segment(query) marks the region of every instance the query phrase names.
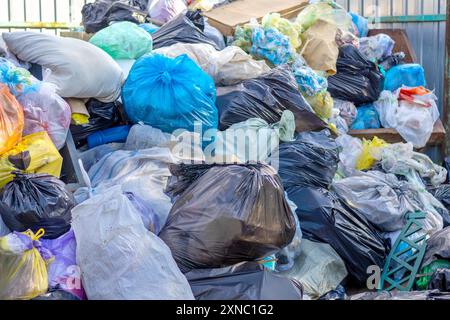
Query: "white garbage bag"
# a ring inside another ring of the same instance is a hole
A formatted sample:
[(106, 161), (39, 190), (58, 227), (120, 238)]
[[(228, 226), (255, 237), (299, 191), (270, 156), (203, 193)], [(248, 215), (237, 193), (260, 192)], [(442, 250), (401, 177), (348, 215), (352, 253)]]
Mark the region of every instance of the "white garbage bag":
[(12, 32), (3, 34), (3, 38), (9, 49), (21, 60), (39, 64), (52, 72), (46, 73), (43, 80), (54, 84), (57, 89), (57, 94), (64, 98), (95, 98), (103, 102), (113, 102), (119, 97), (124, 78), (123, 73), (119, 66), (106, 52), (87, 42), (71, 38), (66, 38), (35, 32)]
[(116, 300), (120, 299), (139, 300), (190, 300), (194, 299), (191, 289), (186, 279), (177, 266), (171, 254), (170, 250), (161, 239), (149, 231), (145, 229), (140, 216), (126, 196), (122, 194), (121, 188), (117, 186), (93, 197), (79, 205), (72, 210), (72, 224), (77, 243), (76, 255), (78, 264), (81, 270), (83, 285), (89, 300)]

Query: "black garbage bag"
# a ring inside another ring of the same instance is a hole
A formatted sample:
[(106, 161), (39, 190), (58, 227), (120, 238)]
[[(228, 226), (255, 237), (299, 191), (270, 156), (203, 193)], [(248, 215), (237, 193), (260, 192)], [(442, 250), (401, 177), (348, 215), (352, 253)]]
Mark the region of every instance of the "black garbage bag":
[(86, 107), (90, 115), (89, 124), (83, 125), (71, 125), (70, 128), (76, 147), (79, 148), (87, 143), (87, 137), (94, 132), (110, 128), (122, 123), (122, 104), (118, 101), (110, 103), (104, 103), (95, 99), (91, 99), (86, 103)]
[(232, 266), (214, 269), (199, 269), (193, 270), (185, 274), (194, 295), (197, 300), (302, 300), (303, 289), (300, 283), (292, 279), (280, 276), (275, 273), (270, 271), (257, 262), (244, 262)]
[(278, 252), (292, 241), (296, 230), (296, 220), (286, 200), (281, 180), (272, 167), (265, 165), (180, 165), (171, 168), (172, 175), (179, 178), (179, 182), (171, 182), (167, 190), (172, 195), (179, 195), (170, 212), (166, 223), (159, 236), (169, 247), (182, 272), (202, 268), (218, 268), (232, 265), (245, 261), (253, 261)]
[(361, 104), (374, 102), (378, 99), (383, 88), (383, 83), (384, 79), (376, 64), (370, 61), (356, 48), (352, 45), (345, 45), (340, 48), (339, 55), (337, 62), (337, 74), (328, 78), (328, 90), (332, 97), (346, 101), (350, 101), (357, 105)]
[(339, 159), (339, 147), (331, 135), (329, 130), (326, 129), (319, 132), (305, 132), (298, 134), (295, 141), (291, 142), (282, 143), (272, 156), (271, 162), (274, 167), (278, 168), (278, 172), (283, 182), (283, 185), (286, 190), (300, 186), (311, 187), (326, 188), (330, 185), (337, 170)]
[(368, 278), (367, 267), (376, 265), (382, 268), (390, 249), (388, 241), (384, 240), (378, 231), (361, 215), (349, 208), (345, 203), (341, 202), (337, 195), (324, 189), (317, 189), (305, 187), (291, 188), (289, 194), (289, 199), (295, 203), (298, 207), (296, 212), (299, 218), (303, 237), (309, 240), (328, 243), (340, 256), (344, 260), (349, 276), (363, 286)]
[(448, 210), (443, 210), (439, 208), (436, 208), (442, 217), (443, 219), (444, 228), (450, 226), (450, 186), (449, 184), (445, 184), (440, 186), (436, 188), (429, 188), (428, 191), (438, 200), (442, 203), (442, 205)]
[(442, 292), (450, 292), (450, 269), (437, 269), (433, 274), (429, 283), (427, 289), (430, 290), (436, 289)]
[(29, 229), (36, 233), (42, 227), (45, 231), (43, 238), (50, 239), (54, 239), (64, 234), (70, 229), (71, 217), (71, 210), (75, 204), (72, 194), (66, 190), (64, 183), (55, 177), (47, 174), (23, 174), (15, 171), (15, 178), (4, 187), (0, 193), (0, 213), (5, 224), (13, 231), (23, 232)]
[(433, 261), (443, 259), (450, 260), (450, 227), (447, 227), (435, 233), (427, 240), (427, 244), (426, 251), (424, 257), (422, 261), (422, 267), (426, 266), (433, 262)]
[(178, 43), (204, 43), (212, 45), (216, 50), (220, 50), (216, 43), (208, 37), (203, 31), (205, 26), (203, 17), (200, 11), (189, 11), (185, 14), (181, 14), (165, 24), (152, 35), (153, 41), (153, 48), (156, 49), (169, 46)]
[(220, 121), (220, 130), (225, 130), (234, 124), (245, 121), (251, 118), (260, 118), (271, 124), (275, 123), (280, 121), (283, 111), (288, 110), (292, 111), (295, 115), (296, 127), (297, 132), (322, 130), (328, 126), (318, 117), (300, 93), (298, 89), (298, 85), (293, 74), (287, 64), (273, 69), (268, 73), (254, 79), (246, 80), (235, 86), (221, 87), (217, 88), (217, 96), (216, 105), (219, 109)]
[(82, 9), (82, 23), (87, 33), (95, 33), (108, 26), (111, 22), (120, 21), (129, 21), (135, 23), (144, 23), (148, 15), (147, 9), (148, 4), (146, 0), (120, 0), (122, 1), (114, 0), (98, 0), (94, 2), (85, 4)]

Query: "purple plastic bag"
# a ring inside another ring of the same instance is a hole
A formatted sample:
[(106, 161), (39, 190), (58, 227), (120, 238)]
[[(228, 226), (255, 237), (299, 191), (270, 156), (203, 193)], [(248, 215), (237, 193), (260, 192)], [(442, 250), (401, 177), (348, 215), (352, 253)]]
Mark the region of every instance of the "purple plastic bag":
[(64, 291), (68, 292), (82, 300), (87, 299), (81, 281), (81, 272), (76, 262), (76, 242), (75, 235), (72, 229), (58, 238), (54, 239), (41, 239), (42, 246), (52, 252), (55, 258), (55, 260), (50, 264), (48, 269), (49, 289), (54, 289), (58, 288)]
[(187, 10), (187, 6), (183, 0), (154, 0), (149, 6), (149, 13), (150, 17), (157, 20), (165, 23), (171, 20), (176, 16), (186, 10)]

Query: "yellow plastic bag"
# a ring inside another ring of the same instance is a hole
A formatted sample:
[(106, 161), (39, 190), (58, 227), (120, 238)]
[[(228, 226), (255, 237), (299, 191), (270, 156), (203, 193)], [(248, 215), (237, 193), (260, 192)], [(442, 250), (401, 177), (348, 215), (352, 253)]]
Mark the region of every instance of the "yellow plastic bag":
[(63, 159), (46, 132), (39, 132), (24, 137), (21, 142), (12, 149), (0, 156), (0, 188), (13, 180), (13, 176), (12, 172), (19, 171), (26, 173), (46, 173), (54, 176), (59, 177), (61, 172)]
[(12, 233), (4, 237), (0, 238), (0, 300), (28, 300), (34, 298), (47, 292), (48, 288), (48, 274), (47, 267), (54, 259), (48, 251), (43, 254), (36, 248), (39, 238), (44, 235), (44, 230), (40, 229), (36, 234), (29, 230), (21, 234)]
[(315, 95), (310, 97), (306, 97), (307, 102), (309, 103), (317, 115), (322, 119), (326, 121), (328, 121), (332, 116), (333, 109), (334, 105), (334, 102), (329, 92), (325, 90)]
[(376, 156), (381, 150), (383, 148), (389, 145), (388, 143), (378, 137), (374, 137), (373, 140), (369, 140), (363, 139), (362, 152), (357, 160), (356, 165), (356, 170), (366, 170), (372, 168), (375, 163), (377, 157)]
[(6, 86), (0, 84), (0, 155), (12, 148), (19, 142), (21, 138), (24, 125), (24, 115), (22, 107)]
[(302, 25), (295, 23), (293, 23), (286, 19), (281, 17), (280, 13), (271, 13), (265, 15), (262, 20), (262, 24), (263, 28), (275, 28), (283, 34), (287, 36), (292, 46), (295, 50), (300, 47), (302, 43), (300, 36), (302, 32)]

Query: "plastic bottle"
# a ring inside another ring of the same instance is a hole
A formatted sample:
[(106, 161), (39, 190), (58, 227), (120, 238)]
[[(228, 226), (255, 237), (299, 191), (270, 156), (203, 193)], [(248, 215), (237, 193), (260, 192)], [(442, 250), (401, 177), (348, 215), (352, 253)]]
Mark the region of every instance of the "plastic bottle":
[(116, 142), (125, 142), (131, 127), (130, 125), (115, 127), (96, 132), (92, 134), (87, 137), (88, 144), (89, 150), (97, 146), (109, 143)]

